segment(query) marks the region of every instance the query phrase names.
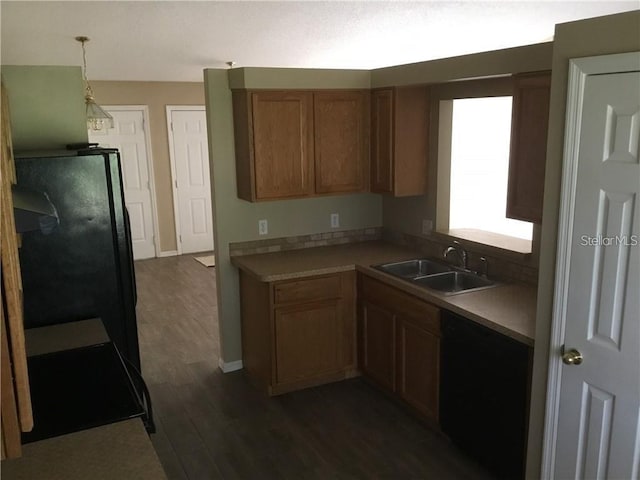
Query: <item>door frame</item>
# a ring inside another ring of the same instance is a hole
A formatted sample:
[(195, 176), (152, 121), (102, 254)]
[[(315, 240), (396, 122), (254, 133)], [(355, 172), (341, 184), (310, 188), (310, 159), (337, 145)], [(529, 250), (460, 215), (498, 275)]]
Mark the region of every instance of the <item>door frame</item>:
[(562, 361), (560, 353), (564, 340), (564, 334), (567, 320), (569, 273), (572, 245), (574, 212), (577, 184), (579, 150), (584, 92), (587, 77), (591, 75), (636, 71), (640, 70), (640, 51), (631, 53), (617, 54), (570, 59), (569, 64), (565, 133), (564, 138), (563, 167), (559, 217), (553, 305), (550, 341), (546, 405), (541, 472), (541, 478), (554, 478), (556, 460), (555, 456), (557, 448)]
[(203, 105), (166, 105), (167, 135), (168, 137), (172, 192), (172, 197), (174, 212), (174, 218), (177, 252), (178, 256), (182, 254), (182, 245), (179, 239), (181, 234), (180, 223), (180, 215), (178, 203), (177, 175), (175, 154), (171, 115), (175, 111), (199, 111), (206, 112), (206, 107)]
[(111, 110), (136, 111), (141, 111), (143, 116), (143, 129), (145, 140), (147, 169), (148, 170), (150, 197), (153, 229), (153, 240), (155, 255), (156, 259), (161, 255), (160, 246), (159, 226), (157, 212), (157, 204), (155, 182), (155, 176), (153, 166), (153, 155), (151, 145), (150, 118), (148, 105), (102, 105), (102, 108), (108, 112)]

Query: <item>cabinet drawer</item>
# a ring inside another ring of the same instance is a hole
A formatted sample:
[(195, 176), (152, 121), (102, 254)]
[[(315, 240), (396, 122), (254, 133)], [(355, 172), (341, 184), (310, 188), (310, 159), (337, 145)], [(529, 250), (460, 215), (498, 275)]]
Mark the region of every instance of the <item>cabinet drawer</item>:
[(341, 297), (341, 275), (331, 275), (329, 276), (317, 277), (306, 279), (276, 283), (274, 286), (274, 303), (279, 304), (304, 301), (308, 301)]
[(411, 318), (416, 325), (437, 335), (440, 335), (440, 310), (436, 307), (411, 295), (378, 281), (362, 275), (361, 280), (361, 292), (364, 299), (375, 303), (397, 313)]
[(421, 306), (421, 311), (414, 310), (413, 312), (406, 312), (405, 314), (407, 319), (415, 326), (439, 336), (440, 334), (440, 310), (436, 307), (426, 303)]

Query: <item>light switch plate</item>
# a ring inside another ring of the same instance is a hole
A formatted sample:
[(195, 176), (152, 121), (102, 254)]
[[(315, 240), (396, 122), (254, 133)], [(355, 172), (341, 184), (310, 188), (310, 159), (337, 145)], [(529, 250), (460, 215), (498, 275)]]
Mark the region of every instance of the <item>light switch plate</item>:
[(340, 226), (339, 215), (338, 213), (332, 213), (330, 216), (330, 220), (331, 228), (337, 228)]

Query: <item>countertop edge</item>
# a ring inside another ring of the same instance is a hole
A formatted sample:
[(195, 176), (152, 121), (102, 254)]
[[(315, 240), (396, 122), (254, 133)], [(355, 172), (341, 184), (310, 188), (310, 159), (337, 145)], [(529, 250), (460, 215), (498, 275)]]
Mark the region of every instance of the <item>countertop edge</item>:
[[(337, 262), (327, 267), (318, 268), (316, 256), (314, 268), (307, 268), (302, 264), (299, 270), (290, 268), (286, 271), (272, 273), (270, 268), (265, 267), (261, 260), (269, 258), (273, 253), (250, 255), (243, 262), (243, 256), (231, 257), (231, 264), (261, 282), (272, 282), (292, 280), (313, 276), (329, 274), (355, 270), (368, 276), (455, 314), (460, 315), (528, 346), (533, 347), (535, 342), (532, 331), (531, 335), (492, 320), (486, 316), (482, 315), (481, 308), (465, 308), (464, 304), (483, 303), (490, 304), (492, 300), (483, 300), (483, 295), (495, 295), (495, 292), (507, 294), (507, 290), (498, 291), (498, 289), (510, 289), (521, 292), (529, 291), (528, 296), (535, 287), (527, 285), (521, 285), (513, 283), (502, 283), (489, 289), (475, 292), (470, 292), (454, 295), (443, 295), (410, 283), (369, 266), (361, 264), (356, 257), (353, 262), (349, 261)], [(399, 261), (410, 257), (405, 254), (398, 254), (395, 258)], [(287, 251), (275, 252), (275, 255), (287, 255)], [(413, 251), (414, 258), (425, 256)], [(316, 247), (323, 248), (329, 255), (331, 247)], [(389, 249), (399, 249), (394, 245), (389, 243)], [(294, 250), (294, 255), (300, 255), (300, 250)], [(488, 293), (494, 290), (494, 294)], [(264, 274), (261, 270), (268, 272)]]
[(356, 264), (336, 266), (322, 268), (306, 269), (296, 272), (291, 272), (280, 274), (260, 275), (250, 269), (243, 266), (232, 261), (232, 264), (245, 272), (255, 279), (262, 282), (271, 282), (293, 280), (313, 276), (330, 274), (356, 270)]
[[(445, 309), (451, 312), (465, 317), (491, 329), (532, 347), (534, 346), (534, 339), (526, 335), (480, 315), (473, 311), (459, 306), (448, 300), (459, 296), (457, 295), (450, 296), (440, 295), (431, 291), (418, 286), (414, 286), (407, 282), (375, 269), (367, 266), (356, 266), (357, 271), (365, 274), (370, 277), (385, 283), (406, 293), (414, 296), (430, 303), (440, 308)], [(501, 284), (491, 288), (493, 289), (510, 287), (512, 284)], [(463, 293), (459, 295), (468, 295)]]

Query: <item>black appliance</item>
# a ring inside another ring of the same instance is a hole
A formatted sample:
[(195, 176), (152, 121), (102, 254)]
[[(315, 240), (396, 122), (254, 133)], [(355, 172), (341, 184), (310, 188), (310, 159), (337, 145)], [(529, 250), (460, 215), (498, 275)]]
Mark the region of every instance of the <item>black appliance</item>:
[(530, 348), (525, 345), (467, 319), (448, 312), (443, 312), (442, 323), (441, 358), (440, 419), (441, 429), (459, 448), (477, 461), (499, 478), (512, 480), (523, 478), (526, 448)]
[(116, 348), (112, 342), (100, 344), (28, 357), (28, 365), (34, 423), (33, 431), (22, 433), (23, 444), (140, 416), (147, 424), (149, 418), (142, 401)]
[(15, 154), (17, 182), (20, 187), (44, 193), (56, 208), (59, 221), (58, 227), (46, 235), (39, 231), (23, 233), (20, 260), (23, 284), (25, 329), (98, 317), (102, 319), (108, 334), (124, 358), (139, 371), (140, 363), (135, 307), (136, 295), (130, 227), (124, 201), (123, 182), (118, 150), (93, 148), (82, 151), (68, 151), (40, 153), (28, 152)]

